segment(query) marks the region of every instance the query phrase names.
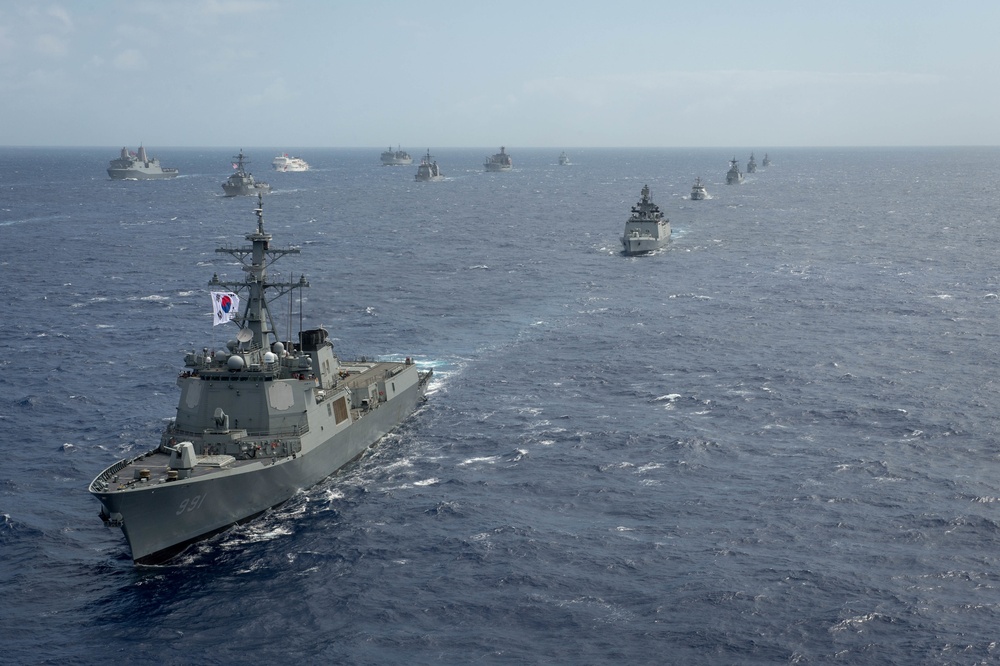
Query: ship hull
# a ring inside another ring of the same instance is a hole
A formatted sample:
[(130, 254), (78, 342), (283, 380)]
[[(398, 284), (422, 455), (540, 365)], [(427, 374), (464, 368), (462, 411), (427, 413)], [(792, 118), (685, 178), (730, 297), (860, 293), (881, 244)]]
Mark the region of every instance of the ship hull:
[(624, 248), (625, 255), (638, 255), (647, 254), (663, 247), (666, 243), (666, 239), (655, 239), (647, 237), (643, 238), (630, 238), (626, 237), (622, 239)]
[(233, 184), (227, 182), (222, 185), (225, 195), (229, 197), (253, 195), (259, 193), (266, 193), (270, 191), (269, 185), (259, 183), (255, 184), (247, 184), (243, 183)]
[(174, 178), (178, 175), (178, 171), (166, 171), (160, 170), (156, 171), (132, 169), (114, 169), (110, 168), (107, 170), (111, 179), (116, 180), (136, 180), (167, 179)]
[(414, 384), (335, 435), (298, 455), (276, 459), (264, 458), (252, 464), (202, 477), (149, 486), (126, 492), (99, 492), (96, 484), (124, 460), (101, 473), (91, 486), (91, 492), (103, 503), (102, 516), (120, 525), (130, 546), (133, 560), (139, 564), (155, 564), (169, 559), (189, 544), (212, 536), (235, 524), (250, 520), (270, 508), (281, 504), (298, 492), (314, 485), (343, 467), (396, 427), (412, 413), (423, 396), (425, 385), (423, 381)]
[(621, 239), (623, 244), (623, 250), (626, 255), (637, 255), (648, 254), (664, 247), (670, 238), (671, 229), (669, 224), (663, 224), (652, 230), (627, 226), (625, 233)]
[(252, 187), (229, 187), (224, 185), (223, 187), (225, 196), (230, 197), (253, 195), (259, 193), (265, 193), (270, 191), (270, 188)]

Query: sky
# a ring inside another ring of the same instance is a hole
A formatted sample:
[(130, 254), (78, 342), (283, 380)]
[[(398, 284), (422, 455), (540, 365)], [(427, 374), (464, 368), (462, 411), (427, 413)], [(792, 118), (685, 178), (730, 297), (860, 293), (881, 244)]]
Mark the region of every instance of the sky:
[(0, 146), (299, 147), (560, 147), (761, 147), (1000, 145), (1000, 3), (995, 0), (744, 0), (680, 1), (670, 0), (441, 0), (396, 2), (369, 0), (0, 0)]

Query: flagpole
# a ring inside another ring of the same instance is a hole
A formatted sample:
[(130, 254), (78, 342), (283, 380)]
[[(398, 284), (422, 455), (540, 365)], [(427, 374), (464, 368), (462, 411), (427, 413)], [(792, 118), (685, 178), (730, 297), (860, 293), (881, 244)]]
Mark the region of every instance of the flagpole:
[(293, 314), (293, 295), (294, 289), (292, 286), (292, 274), (290, 271), (289, 284), (290, 285), (289, 292), (289, 304), (288, 319), (286, 333), (288, 345), (291, 349), (292, 314)]
[(216, 336), (215, 332), (216, 326), (214, 320), (216, 315), (215, 314), (216, 303), (215, 298), (211, 293), (210, 295), (213, 306), (212, 313), (213, 320), (212, 324), (211, 347), (210, 351), (213, 356), (215, 351), (216, 343)]

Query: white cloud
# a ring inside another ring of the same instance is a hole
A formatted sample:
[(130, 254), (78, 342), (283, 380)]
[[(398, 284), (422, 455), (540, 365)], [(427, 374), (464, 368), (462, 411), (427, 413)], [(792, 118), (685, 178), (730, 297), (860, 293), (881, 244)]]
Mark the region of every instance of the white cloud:
[[(9, 29), (5, 25), (0, 25), (0, 57), (5, 57), (16, 52), (16, 45), (13, 39), (10, 35)], [(0, 15), (0, 21), (4, 18)]]
[(210, 0), (201, 5), (201, 9), (204, 14), (217, 15), (226, 15), (247, 14), (265, 10), (272, 7), (272, 3), (260, 1), (234, 0)]
[(126, 49), (114, 57), (113, 64), (118, 70), (135, 71), (146, 69), (148, 64), (146, 59), (141, 52), (135, 49)]
[(42, 34), (35, 38), (35, 50), (42, 55), (52, 57), (64, 57), (68, 52), (68, 46), (65, 40), (52, 34)]
[(626, 99), (634, 103), (647, 103), (654, 100), (642, 98), (645, 95), (677, 95), (699, 98), (707, 94), (729, 96), (733, 95), (768, 94), (799, 89), (855, 89), (859, 90), (924, 86), (941, 81), (939, 76), (896, 72), (839, 72), (718, 70), (714, 71), (679, 71), (576, 78), (562, 77), (529, 81), (524, 86), (525, 91), (537, 95), (563, 99), (570, 98), (577, 103), (601, 106), (611, 100)]
[(57, 21), (66, 32), (71, 32), (74, 28), (73, 22), (68, 12), (60, 6), (53, 6), (47, 9), (46, 14)]
[[(281, 103), (288, 102), (292, 96), (283, 79), (279, 77), (262, 87), (256, 86), (253, 92), (242, 95), (239, 102), (241, 106), (268, 106), (275, 102)], [(267, 78), (267, 74), (262, 73), (261, 78)]]

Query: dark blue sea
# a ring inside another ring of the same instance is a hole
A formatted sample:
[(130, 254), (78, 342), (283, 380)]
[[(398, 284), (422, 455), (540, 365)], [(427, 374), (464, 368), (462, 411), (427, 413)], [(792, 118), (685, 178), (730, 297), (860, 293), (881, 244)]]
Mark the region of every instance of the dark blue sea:
[[(121, 531), (104, 527), (86, 486), (107, 465), (155, 446), (175, 411), (184, 352), (222, 345), (228, 335), (212, 326), (208, 280), (240, 278), (239, 267), (215, 248), (241, 244), (254, 226), (254, 199), (222, 197), (234, 149), (147, 149), (183, 175), (169, 182), (112, 182), (104, 171), (121, 147), (97, 149), (3, 148), (0, 152), (0, 274), (3, 284), (0, 371), (0, 661), (13, 664), (250, 663), (325, 664), (980, 664), (1000, 661), (1000, 465), (998, 357), (1000, 214), (999, 149), (769, 149), (773, 162), (736, 187), (723, 184), (732, 150), (568, 150), (572, 166), (558, 167), (559, 151), (511, 147), (513, 172), (484, 174), (481, 162), (497, 148), (433, 150), (447, 180), (416, 184), (416, 167), (380, 167), (379, 150), (247, 148), (255, 175), (273, 184), (263, 212), (274, 245), (302, 247), (273, 270), (311, 280), (303, 306), (305, 325), (328, 327), (341, 357), (410, 357), (436, 372), (427, 403), (357, 462), (253, 522), (196, 545), (165, 567), (134, 567)], [(674, 225), (670, 246), (648, 257), (623, 257), (618, 237), (644, 183)], [(269, 162), (282, 149), (309, 161), (309, 173), (273, 173)], [(697, 203), (686, 198), (699, 175), (713, 198)], [(750, 148), (735, 151), (745, 167)]]

